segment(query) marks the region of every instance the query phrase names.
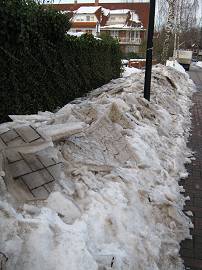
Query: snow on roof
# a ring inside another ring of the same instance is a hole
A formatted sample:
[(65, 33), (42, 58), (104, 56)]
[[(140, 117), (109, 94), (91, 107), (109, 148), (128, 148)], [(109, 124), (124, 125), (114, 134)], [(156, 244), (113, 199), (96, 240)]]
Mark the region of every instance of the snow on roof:
[(112, 25), (107, 25), (100, 28), (103, 29), (128, 29), (133, 30), (137, 29), (138, 30), (142, 30), (142, 27), (138, 27), (128, 26), (125, 24), (114, 24)]
[(140, 22), (138, 14), (136, 14), (133, 10), (131, 13), (131, 18), (130, 19), (131, 21), (139, 23)]
[[(85, 34), (87, 33), (85, 32), (80, 31), (82, 32), (72, 32), (70, 31), (66, 33), (71, 36), (73, 36), (80, 37)], [(95, 39), (97, 40), (101, 40), (103, 39), (94, 36)]]
[(102, 7), (102, 12), (104, 16), (108, 16), (110, 14), (110, 10)]
[(83, 6), (81, 7), (77, 10), (76, 14), (93, 14), (100, 8), (102, 7), (100, 6)]
[(116, 14), (126, 14), (131, 11), (128, 9), (117, 9), (115, 10), (110, 10), (110, 14), (114, 15), (113, 14), (115, 15)]
[(100, 28), (132, 28), (128, 26), (127, 26), (124, 24), (115, 24), (111, 25), (107, 25)]
[(85, 34), (86, 33), (81, 31), (79, 32), (72, 32), (70, 31), (66, 33), (71, 36), (81, 37), (80, 36)]

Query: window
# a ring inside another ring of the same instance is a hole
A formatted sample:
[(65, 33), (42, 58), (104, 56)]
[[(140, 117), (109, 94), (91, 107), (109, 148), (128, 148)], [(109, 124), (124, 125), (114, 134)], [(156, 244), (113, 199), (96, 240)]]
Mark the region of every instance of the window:
[(90, 16), (86, 16), (86, 21), (90, 21)]
[(119, 37), (119, 31), (117, 30), (112, 30), (111, 32), (111, 36), (115, 38)]

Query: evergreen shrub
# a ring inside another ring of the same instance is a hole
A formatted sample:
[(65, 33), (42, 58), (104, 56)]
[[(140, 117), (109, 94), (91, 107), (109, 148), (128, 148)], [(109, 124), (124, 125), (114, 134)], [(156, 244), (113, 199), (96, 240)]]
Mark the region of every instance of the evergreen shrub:
[(120, 76), (121, 68), (121, 54), (118, 41), (108, 38), (99, 40), (90, 35), (83, 35), (79, 37), (70, 36), (65, 33), (71, 27), (68, 16), (52, 9), (48, 9), (30, 0), (2, 0), (0, 3), (0, 99), (1, 103), (0, 110), (0, 122), (4, 122), (8, 120), (8, 114), (28, 114), (46, 110), (52, 111), (74, 99), (82, 96), (91, 90), (100, 86), (108, 82), (112, 79)]

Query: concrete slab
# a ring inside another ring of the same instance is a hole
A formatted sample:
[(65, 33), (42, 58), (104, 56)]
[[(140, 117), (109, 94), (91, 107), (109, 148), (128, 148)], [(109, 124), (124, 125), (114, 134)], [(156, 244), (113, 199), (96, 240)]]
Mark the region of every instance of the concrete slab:
[(49, 193), (43, 186), (32, 190), (32, 192), (36, 199), (46, 199), (49, 195)]
[(20, 136), (14, 131), (16, 130), (10, 130), (0, 135), (1, 139), (6, 143), (7, 143), (16, 138)]
[(44, 167), (43, 165), (37, 156), (33, 154), (22, 154), (22, 155), (25, 160), (29, 165), (30, 168), (34, 171), (36, 171), (40, 169), (43, 169)]
[(8, 168), (13, 178), (16, 178), (28, 173), (31, 173), (32, 171), (29, 167), (24, 160), (19, 160), (21, 161), (17, 161), (13, 163), (8, 164)]
[(44, 170), (41, 170), (27, 174), (23, 176), (22, 177), (23, 180), (31, 190), (35, 188), (39, 187), (47, 183), (54, 181), (54, 179), (49, 173), (46, 169), (42, 169)]
[(61, 163), (57, 164), (47, 168), (47, 169), (54, 178), (54, 179), (58, 180), (56, 179), (60, 176), (61, 170), (61, 164), (59, 164)]
[[(45, 140), (33, 127), (29, 126), (25, 126), (16, 129), (7, 131), (0, 135), (0, 150), (4, 149), (6, 165), (6, 170), (7, 176), (4, 177), (7, 182), (8, 190), (12, 193), (17, 200), (21, 201), (25, 201), (37, 199), (46, 199), (52, 191), (56, 180), (60, 177), (61, 165), (54, 160), (54, 158), (43, 156), (40, 154), (41, 146), (43, 150), (50, 147), (50, 142)], [(51, 155), (50, 148), (47, 155)]]
[(50, 158), (42, 157), (43, 156), (38, 156), (39, 160), (41, 161), (45, 168), (46, 167), (51, 166), (55, 164), (56, 163), (54, 159)]
[(40, 138), (41, 136), (30, 126), (24, 126), (26, 127), (21, 127), (16, 129), (16, 131), (25, 142), (31, 142)]
[(1, 138), (0, 136), (0, 151), (6, 148), (6, 145)]
[(51, 193), (54, 189), (55, 181), (51, 182), (47, 184), (44, 185), (45, 187), (48, 191), (49, 192)]

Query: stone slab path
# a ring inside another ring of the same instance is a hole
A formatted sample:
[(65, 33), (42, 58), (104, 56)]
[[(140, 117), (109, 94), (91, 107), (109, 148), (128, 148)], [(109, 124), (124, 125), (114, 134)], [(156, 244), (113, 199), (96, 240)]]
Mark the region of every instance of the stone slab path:
[(196, 68), (193, 67), (190, 72), (190, 76), (194, 81), (197, 87), (197, 92), (193, 96), (193, 102), (194, 104), (191, 110), (192, 116), (192, 134), (190, 137), (188, 146), (195, 152), (195, 159), (191, 164), (187, 165), (187, 169), (189, 173), (188, 179), (180, 181), (184, 187), (185, 191), (185, 195), (190, 197), (190, 201), (187, 201), (185, 208), (185, 211), (192, 211), (193, 215), (191, 218), (194, 225), (194, 229), (191, 232), (193, 240), (186, 240), (182, 242), (181, 247), (181, 255), (184, 261), (185, 269), (194, 270), (202, 270), (202, 69)]

